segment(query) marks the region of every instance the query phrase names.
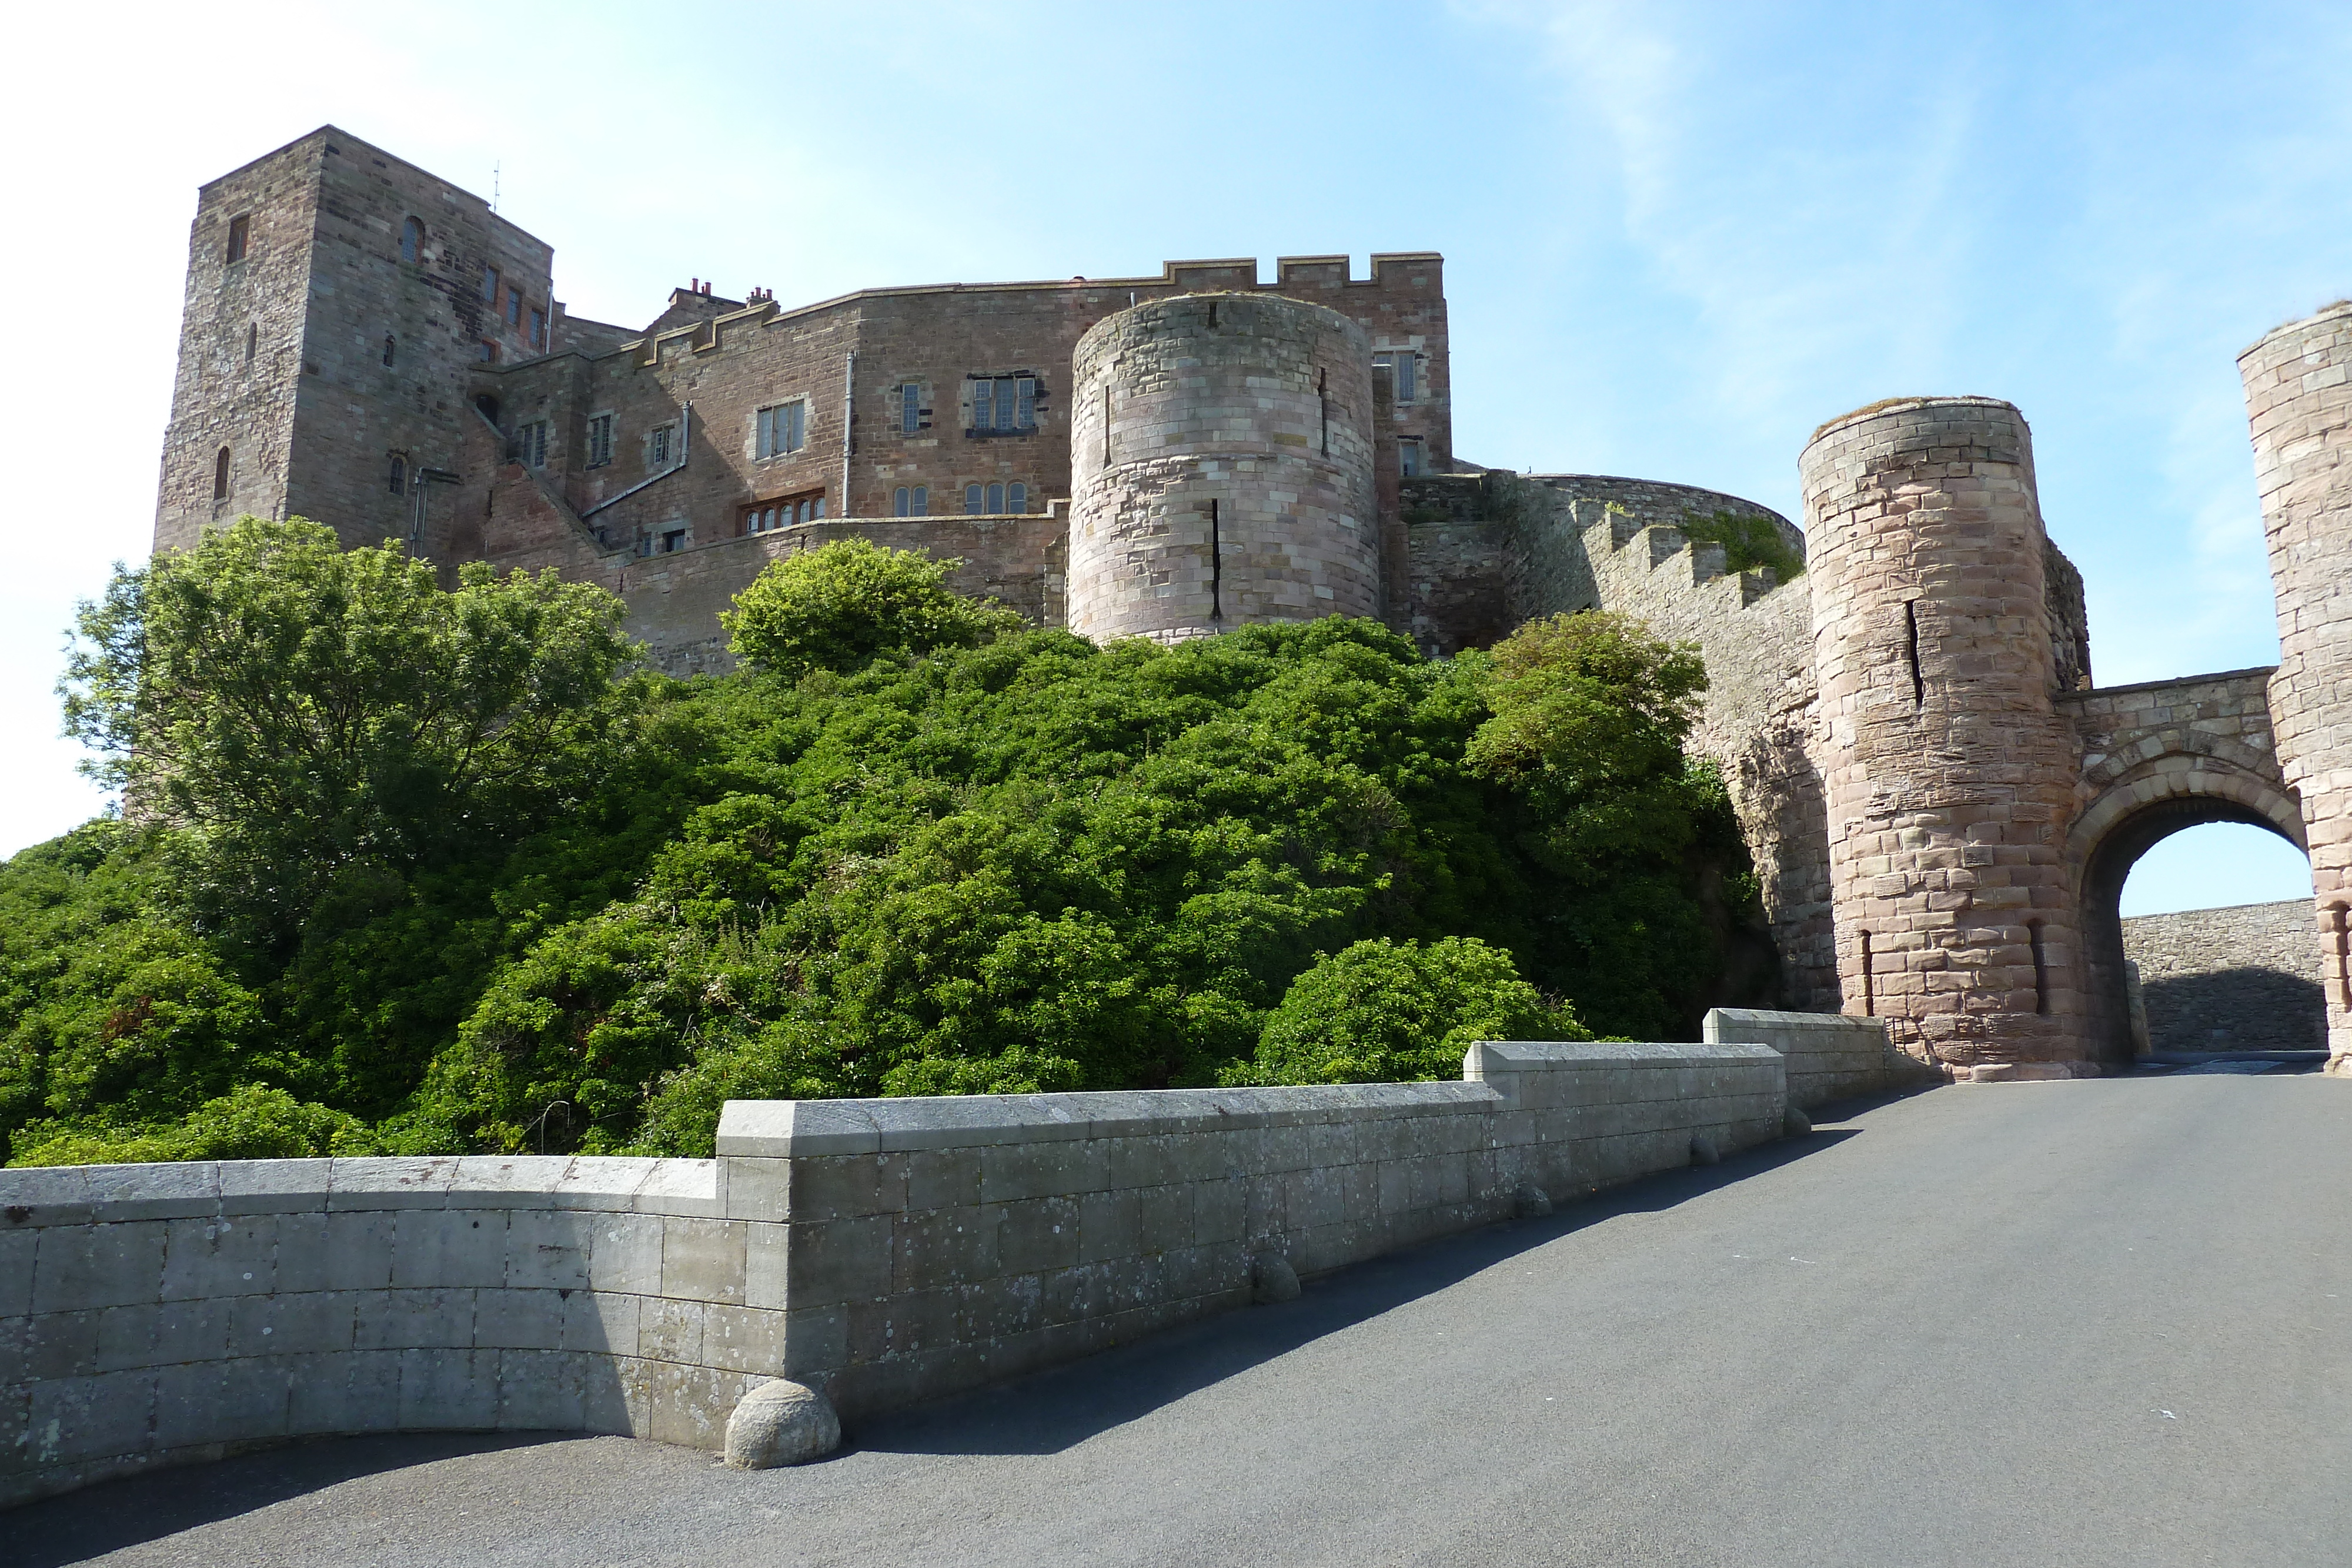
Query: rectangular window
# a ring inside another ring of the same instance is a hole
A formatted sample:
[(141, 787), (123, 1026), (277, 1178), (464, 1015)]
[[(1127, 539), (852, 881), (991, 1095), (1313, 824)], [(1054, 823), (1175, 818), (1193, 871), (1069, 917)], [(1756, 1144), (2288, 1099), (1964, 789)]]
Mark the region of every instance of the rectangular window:
[(1423, 473), (1422, 443), (1416, 439), (1407, 439), (1399, 442), (1400, 472), (1402, 476), (1416, 476)]
[(672, 459), (672, 450), (676, 426), (666, 424), (655, 428), (651, 433), (648, 455), (650, 466), (665, 467)]
[(908, 382), (900, 388), (900, 422), (902, 434), (917, 434), (920, 428), (920, 390), (918, 383)]
[(679, 528), (664, 531), (661, 535), (661, 553), (673, 553), (686, 548), (687, 529)]
[(969, 428), (973, 432), (1011, 433), (1030, 432), (1035, 428), (1036, 381), (1034, 377), (971, 378), (971, 422)]
[(530, 324), (529, 341), (534, 349), (545, 348), (546, 329), (546, 312), (535, 308), (530, 311)]
[(495, 362), (498, 358), (498, 345), (493, 341), (485, 340), (479, 345), (478, 358), (481, 362)]
[(805, 403), (803, 400), (758, 410), (755, 429), (755, 456), (762, 460), (799, 450), (803, 444), (805, 434)]
[(545, 466), (549, 423), (543, 420), (520, 424), (517, 434), (517, 460), (526, 466), (536, 469)]
[(587, 426), (587, 467), (595, 467), (608, 465), (612, 460), (614, 415), (608, 413), (591, 417)]
[(1417, 402), (1418, 355), (1409, 351), (1376, 353), (1373, 361), (1376, 367), (1391, 368), (1392, 374), (1393, 401), (1400, 404)]
[(225, 262), (232, 264), (244, 260), (248, 251), (250, 222), (249, 214), (242, 214), (232, 218), (229, 225)]
[(481, 297), (485, 302), (496, 303), (499, 282), (499, 271), (494, 267), (485, 266), (481, 284)]
[(521, 302), (519, 295), (510, 290), (508, 296), (507, 319), (509, 325), (520, 325), (521, 315)]

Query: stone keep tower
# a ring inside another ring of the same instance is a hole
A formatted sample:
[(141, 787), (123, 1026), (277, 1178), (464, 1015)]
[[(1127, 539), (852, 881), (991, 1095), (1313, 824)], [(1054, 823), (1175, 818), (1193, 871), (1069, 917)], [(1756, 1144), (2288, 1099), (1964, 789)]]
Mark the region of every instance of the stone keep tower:
[(1813, 630), (1839, 973), (1844, 1010), (1885, 1017), (1898, 1045), (1962, 1079), (2077, 1076), (2098, 1069), (2076, 1058), (2084, 1009), (2075, 926), (2063, 844), (2079, 770), (2070, 727), (2053, 708), (2054, 665), (2045, 602), (2044, 545), (2028, 427), (2014, 406), (1992, 399), (1906, 399), (1867, 407), (1822, 426), (1801, 455)]
[(1371, 356), (1365, 330), (1339, 311), (1273, 295), (1202, 294), (1151, 301), (1104, 319), (1080, 338), (1073, 356), (1072, 486), (1067, 600), (1070, 629), (1094, 639), (1142, 635), (1164, 642), (1213, 634), (1238, 624), (1379, 613), (1381, 592), (1373, 456)]
[(2344, 1072), (2352, 1055), (2352, 989), (2347, 989), (2347, 904), (2352, 904), (2352, 691), (2345, 684), (2352, 661), (2352, 302), (2338, 302), (2311, 318), (2276, 328), (2240, 357), (2277, 609), (2282, 660), (2270, 683), (2269, 698), (2283, 779), (2298, 794), (2306, 833), (2324, 962), (2330, 1071)]
[(479, 426), (467, 388), (478, 365), (530, 357), (551, 331), (551, 248), (491, 211), (487, 202), (328, 126), (202, 187), (193, 225), (173, 414), (164, 443), (155, 536), (157, 549), (194, 546), (205, 526), (248, 514), (331, 520), (347, 547), (406, 538), (430, 555), (444, 551), (453, 501), (434, 484), (454, 481), (464, 440)]

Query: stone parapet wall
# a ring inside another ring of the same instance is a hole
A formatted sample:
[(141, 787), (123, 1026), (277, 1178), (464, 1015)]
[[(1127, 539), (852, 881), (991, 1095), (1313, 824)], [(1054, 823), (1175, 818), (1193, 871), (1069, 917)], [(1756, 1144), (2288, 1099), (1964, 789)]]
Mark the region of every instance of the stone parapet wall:
[(0, 1171), (0, 1507), (124, 1473), (302, 1437), (394, 1429), (562, 1429), (623, 1433), (716, 1449), (737, 1401), (763, 1379), (786, 1376), (824, 1391), (854, 1418), (1044, 1366), (1245, 1301), (1269, 1254), (1309, 1275), (1510, 1215), (1537, 1189), (1558, 1200), (1692, 1160), (1695, 1138), (1723, 1154), (1779, 1135), (1789, 1100), (1782, 1056), (1762, 1044), (1540, 1043), (1474, 1047), (1462, 1082), (729, 1104), (713, 1162), (548, 1157), (222, 1162)]
[(718, 1137), (738, 1192), (752, 1173), (786, 1215), (795, 1376), (820, 1385), (852, 1418), (1059, 1362), (1249, 1300), (1255, 1259), (1271, 1251), (1308, 1275), (1508, 1216), (1523, 1182), (1563, 1197), (1687, 1161), (1696, 1134), (1729, 1151), (1779, 1135), (1786, 1098), (1780, 1057), (1763, 1047), (1482, 1044), (1469, 1053), (1463, 1082), (729, 1104)]
[(720, 1162), (528, 1157), (258, 1161), (9, 1170), (0, 1182), (0, 1507), (160, 1464), (215, 1458), (241, 1447), (314, 1435), (402, 1429), (562, 1429), (627, 1434), (714, 1448), (736, 1399), (782, 1364), (785, 1317), (777, 1228), (725, 1218)]
[(2326, 1040), (2323, 954), (2312, 939), (2310, 904), (2298, 900), (2132, 917), (2121, 922), (2123, 950), (2138, 970), (2151, 1050), (2159, 1052), (2326, 1049)]
[(1742, 1042), (1768, 1046), (1785, 1059), (1790, 1104), (1807, 1111), (1842, 1099), (1924, 1086), (1941, 1078), (1891, 1045), (1881, 1019), (1827, 1014), (1752, 1009), (1713, 1009), (1704, 1019), (1704, 1038), (1711, 1044)]

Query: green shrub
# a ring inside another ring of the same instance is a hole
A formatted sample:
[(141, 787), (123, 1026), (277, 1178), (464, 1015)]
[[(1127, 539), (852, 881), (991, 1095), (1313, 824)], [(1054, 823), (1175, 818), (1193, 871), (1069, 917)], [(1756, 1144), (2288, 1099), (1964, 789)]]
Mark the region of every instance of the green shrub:
[(58, 1123), (36, 1123), (18, 1134), (23, 1149), (8, 1163), (19, 1166), (194, 1160), (269, 1159), (376, 1153), (377, 1141), (357, 1118), (322, 1105), (300, 1103), (283, 1090), (248, 1084), (203, 1104), (177, 1124), (123, 1127)]
[(1020, 616), (1007, 610), (965, 598), (945, 585), (948, 574), (958, 563), (850, 538), (773, 561), (719, 619), (739, 658), (793, 678), (810, 670), (856, 671), (884, 654), (920, 654), (948, 648), (968, 648), (1021, 626)]
[[(1718, 782), (1682, 752), (1705, 676), (1696, 655), (1614, 616), (1537, 622), (1489, 653), (1435, 662), (1369, 620), (1249, 626), (1176, 647), (1017, 629), (1006, 612), (954, 598), (938, 564), (860, 546), (799, 557), (745, 591), (732, 624), (752, 664), (726, 675), (576, 690), (539, 718), (537, 750), (479, 788), (379, 790), (380, 769), (326, 759), (309, 782), (226, 740), (297, 811), (272, 822), (190, 793), (144, 828), (101, 822), (0, 863), (0, 1131), (15, 1158), (185, 1157), (222, 1148), (709, 1154), (724, 1101), (1450, 1076), (1478, 1035), (1688, 1037), (1718, 966), (1717, 888), (1753, 885)], [(224, 577), (303, 653), (274, 691), (257, 660), (237, 688), (312, 717), (337, 659), (370, 664), (349, 686), (389, 756), (415, 642), (376, 623), (407, 605), (432, 625), (541, 613), (539, 580), (472, 582), (463, 610), (389, 554), (347, 580), (315, 536), (247, 529)], [(562, 613), (602, 662), (612, 603), (583, 601)], [(284, 558), (308, 589), (279, 593), (253, 563)], [(175, 744), (231, 732), (192, 714)], [(160, 627), (149, 603), (99, 628)], [(321, 822), (376, 823), (356, 842)]]
[(1227, 1071), (1225, 1082), (1238, 1083), (1313, 1083), (1399, 1082), (1459, 1078), (1468, 1047), (1479, 1040), (1577, 1040), (1591, 1039), (1566, 1004), (1549, 1001), (1520, 976), (1509, 955), (1474, 938), (1444, 937), (1427, 945), (1379, 938), (1359, 942), (1335, 955), (1321, 955), (1292, 984), (1268, 1018), (1251, 1063)]

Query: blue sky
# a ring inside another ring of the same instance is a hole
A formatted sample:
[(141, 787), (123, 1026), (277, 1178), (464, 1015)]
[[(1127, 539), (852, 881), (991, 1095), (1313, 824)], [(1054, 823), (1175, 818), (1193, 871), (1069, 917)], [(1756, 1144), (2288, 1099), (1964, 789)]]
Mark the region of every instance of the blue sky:
[[(1, 107), (21, 236), (0, 265), (19, 336), (5, 396), (17, 445), (13, 570), (0, 579), (0, 854), (63, 830), (98, 806), (53, 731), (60, 627), (115, 560), (144, 555), (170, 385), (187, 225), (198, 183), (329, 120), (486, 194), (497, 165), (504, 212), (555, 246), (559, 295), (583, 315), (639, 321), (691, 275), (803, 301), (860, 286), (1148, 272), (1171, 257), (1438, 248), (1448, 256), (1459, 451), (1496, 466), (1640, 475), (1719, 487), (1797, 514), (1795, 455), (1814, 423), (1883, 395), (1971, 392), (2008, 397), (2032, 421), (2047, 523), (2088, 579), (2095, 674), (2107, 685), (2272, 663), (2276, 635), (2233, 357), (2264, 329), (2352, 290), (2352, 6), (2324, 5), (1274, 5), (937, 6), (404, 4), (43, 9), (11, 26), (23, 58), (104, 59), (103, 72), (51, 71)], [(2141, 863), (2126, 912), (2296, 895), (2308, 886), (2298, 854), (2252, 831), (2208, 828), (2171, 840)]]

